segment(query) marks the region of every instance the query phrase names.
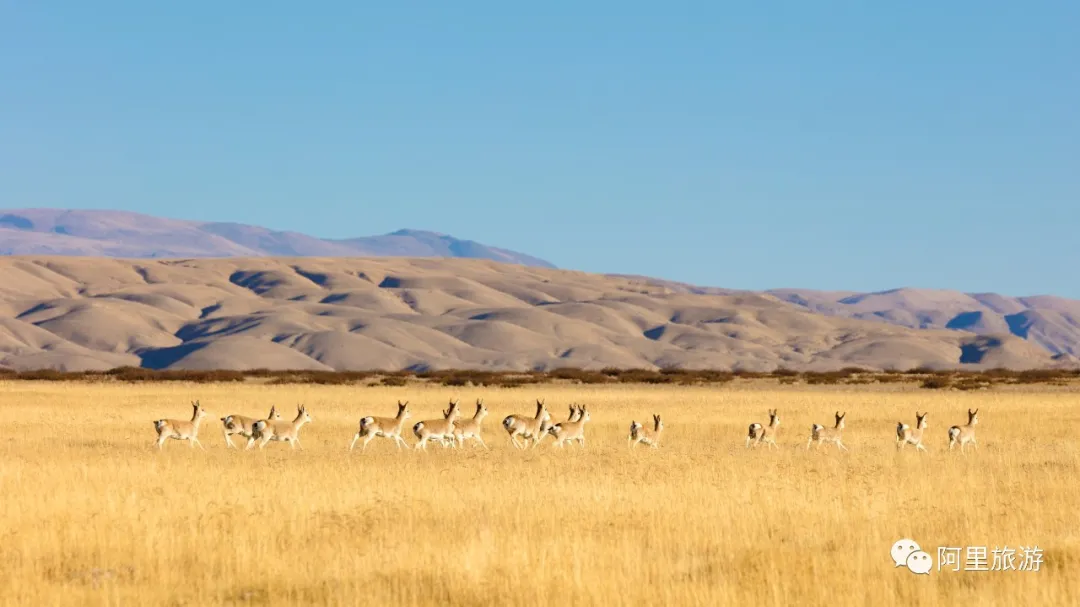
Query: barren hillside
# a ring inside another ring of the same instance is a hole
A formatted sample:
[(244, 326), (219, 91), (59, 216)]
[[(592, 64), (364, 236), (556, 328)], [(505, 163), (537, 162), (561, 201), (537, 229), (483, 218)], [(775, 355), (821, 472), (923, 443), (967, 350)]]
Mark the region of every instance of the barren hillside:
[(829, 316), (867, 320), (920, 329), (952, 329), (986, 335), (1012, 334), (1043, 348), (1062, 364), (1077, 364), (1080, 359), (1080, 301), (1054, 296), (1011, 297), (994, 293), (966, 293), (952, 290), (901, 288), (869, 293), (850, 291), (824, 291), (808, 289), (776, 289), (759, 292), (700, 286), (650, 277), (626, 276), (681, 293), (724, 295), (759, 293), (774, 296), (808, 311)]
[(903, 288), (873, 293), (836, 292), (790, 289), (774, 290), (769, 293), (813, 312), (834, 316), (872, 320), (913, 328), (947, 328), (983, 334), (1012, 334), (1044, 348), (1062, 360), (1075, 361), (1080, 352), (1080, 301), (1051, 296), (1011, 297), (990, 293), (964, 293), (957, 291)]
[(912, 329), (889, 324), (815, 314), (766, 294), (686, 294), (634, 279), (469, 260), (410, 259), (254, 258), (147, 260), (59, 257), (0, 257), (0, 366), (12, 368), (102, 369), (125, 365), (180, 369), (327, 369), (480, 368), (521, 370), (572, 367), (771, 369), (779, 366), (822, 371), (850, 365), (905, 369), (921, 365), (1026, 368), (1054, 364), (1046, 351), (1015, 336), (979, 336), (961, 331)]

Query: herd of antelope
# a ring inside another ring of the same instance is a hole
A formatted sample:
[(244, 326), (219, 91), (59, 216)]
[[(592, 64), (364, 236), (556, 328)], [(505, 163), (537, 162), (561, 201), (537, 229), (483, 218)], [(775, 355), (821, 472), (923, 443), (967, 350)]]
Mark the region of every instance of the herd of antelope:
[[(835, 423), (832, 429), (815, 423), (811, 428), (811, 432), (806, 446), (808, 450), (813, 445), (819, 446), (823, 443), (834, 443), (839, 450), (847, 451), (842, 441), (842, 434), (845, 424), (846, 412), (842, 413), (838, 411), (835, 414)], [(916, 411), (916, 426), (913, 430), (908, 423), (898, 422), (896, 429), (896, 450), (902, 450), (907, 443), (913, 445), (916, 450), (928, 451), (923, 443), (926, 428), (928, 412), (920, 414)], [(767, 427), (757, 422), (750, 424), (746, 442), (746, 447), (754, 447), (763, 443), (775, 448), (780, 422), (777, 409), (769, 409), (770, 422)], [(962, 454), (965, 446), (969, 443), (977, 448), (974, 426), (978, 423), (978, 409), (968, 409), (968, 421), (966, 425), (954, 425), (948, 429), (949, 449), (959, 444)]]
[[(574, 443), (585, 447), (585, 424), (592, 419), (587, 405), (570, 404), (568, 419), (554, 423), (543, 400), (536, 400), (536, 415), (512, 414), (503, 419), (502, 425), (513, 445), (519, 449), (534, 448), (548, 435), (554, 437), (554, 444), (560, 447)], [(274, 405), (266, 418), (262, 419), (234, 414), (220, 418), (227, 447), (235, 447), (231, 436), (239, 435), (247, 439), (246, 450), (258, 443), (260, 450), (270, 441), (286, 442), (294, 449), (300, 445), (299, 432), (304, 425), (313, 421), (305, 406), (298, 404), (296, 417), (291, 421), (284, 421)], [(417, 441), (412, 448), (426, 450), (428, 442), (455, 448), (471, 441), (488, 450), (481, 433), (481, 425), (489, 410), (479, 398), (472, 418), (462, 418), (458, 400), (451, 400), (442, 418), (421, 420), (411, 426)], [(411, 416), (408, 402), (399, 401), (397, 414), (392, 417), (366, 416), (360, 419), (358, 429), (349, 447), (351, 451), (359, 440), (363, 451), (376, 437), (393, 441), (399, 449), (409, 446), (404, 437), (406, 420)], [(168, 439), (189, 441), (190, 446), (204, 448), (197, 438), (201, 423), (208, 414), (199, 401), (192, 401), (193, 413), (190, 420), (162, 419), (153, 422), (158, 436), (156, 443), (159, 450)], [(627, 445), (644, 444), (655, 448), (659, 446), (663, 428), (661, 417), (654, 414), (652, 428), (631, 420)]]
[[(586, 405), (569, 404), (569, 416), (565, 421), (553, 423), (544, 401), (537, 399), (535, 415), (512, 414), (505, 417), (501, 424), (514, 447), (521, 449), (534, 448), (548, 435), (554, 437), (554, 445), (561, 447), (571, 442), (585, 447), (585, 424), (591, 417)], [(314, 420), (302, 404), (297, 406), (297, 416), (291, 421), (284, 421), (274, 406), (265, 419), (233, 414), (221, 418), (226, 445), (233, 448), (232, 436), (239, 435), (247, 439), (246, 450), (258, 443), (261, 450), (270, 441), (286, 442), (294, 449), (300, 445), (299, 432), (304, 425)], [(488, 450), (481, 434), (481, 423), (489, 411), (479, 398), (472, 418), (461, 418), (457, 400), (451, 400), (442, 418), (422, 420), (413, 424), (412, 431), (417, 441), (411, 448), (425, 450), (429, 442), (452, 448), (463, 446), (470, 440)], [(393, 441), (399, 449), (409, 446), (402, 435), (410, 414), (408, 402), (398, 401), (397, 415), (390, 417), (365, 416), (359, 420), (359, 427), (349, 446), (350, 451), (361, 441), (362, 453), (373, 439), (382, 438)], [(192, 448), (203, 447), (198, 438), (199, 428), (207, 413), (198, 401), (192, 401), (193, 413), (191, 420), (160, 419), (153, 422), (158, 436), (156, 443), (159, 451), (167, 439), (187, 440)], [(745, 442), (748, 448), (764, 444), (776, 449), (780, 422), (778, 409), (769, 409), (769, 425), (751, 423)], [(632, 419), (629, 427), (628, 448), (643, 444), (655, 448), (659, 446), (664, 426), (660, 415), (654, 413), (651, 428)], [(916, 410), (916, 427), (899, 421), (896, 430), (896, 449), (900, 450), (909, 443), (917, 450), (927, 451), (923, 443), (928, 413), (919, 414)], [(836, 411), (834, 426), (830, 428), (814, 423), (806, 447), (832, 442), (840, 450), (847, 451), (841, 439), (847, 413)], [(977, 447), (974, 427), (978, 421), (978, 409), (968, 409), (968, 424), (949, 427), (949, 450), (958, 444), (962, 453), (967, 444)]]

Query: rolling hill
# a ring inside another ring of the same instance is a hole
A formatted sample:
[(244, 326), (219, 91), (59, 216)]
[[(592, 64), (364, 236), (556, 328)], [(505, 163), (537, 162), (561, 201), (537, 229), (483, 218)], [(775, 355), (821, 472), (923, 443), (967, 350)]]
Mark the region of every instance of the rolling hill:
[(962, 330), (984, 335), (1012, 334), (1041, 347), (1063, 360), (1075, 361), (1080, 352), (1080, 301), (1051, 296), (1011, 297), (990, 293), (964, 293), (956, 291), (903, 288), (873, 293), (835, 292), (789, 289), (774, 290), (766, 292), (815, 313), (836, 317), (873, 320), (911, 328)]
[(829, 370), (852, 365), (874, 368), (951, 367), (1044, 367), (1056, 364), (1048, 351), (1007, 332), (983, 335), (951, 329), (916, 329), (883, 322), (815, 313), (767, 293), (695, 293), (638, 279), (464, 259), (264, 257), (204, 259), (141, 260), (52, 256), (0, 258), (0, 367), (17, 369), (52, 368), (63, 370), (102, 369), (130, 365), (161, 369), (426, 369), (471, 368), (521, 370), (572, 367), (771, 369)]
[[(535, 257), (433, 232), (403, 229), (386, 235), (333, 240), (239, 223), (205, 222), (167, 219), (129, 212), (49, 209), (15, 209), (0, 212), (0, 256), (38, 255), (132, 259), (287, 258), (437, 258), (482, 259), (532, 268), (555, 268), (551, 263)], [(776, 289), (758, 292), (692, 285), (643, 276), (611, 275), (589, 278), (590, 284), (634, 284), (665, 292), (667, 297), (688, 296), (737, 297), (763, 296), (791, 304), (802, 311), (826, 317), (882, 323), (908, 329), (958, 331), (990, 339), (1012, 335), (1051, 354), (1053, 364), (1080, 364), (1080, 301), (1051, 296), (1011, 297), (997, 294), (904, 288), (872, 293), (819, 291), (806, 289)], [(333, 293), (328, 304), (358, 307), (386, 304), (389, 286), (371, 293)], [(738, 364), (757, 365), (748, 350), (735, 348), (736, 357), (751, 356)], [(114, 343), (109, 351), (131, 353), (146, 345), (121, 349)], [(294, 346), (302, 350), (315, 348), (307, 338)], [(508, 275), (519, 271), (508, 264), (500, 270)]]
[(401, 230), (385, 235), (334, 240), (318, 238), (292, 231), (275, 231), (257, 226), (235, 223), (201, 222), (162, 218), (136, 213), (117, 211), (43, 209), (0, 210), (0, 255), (55, 255), (139, 258), (293, 256), (356, 257), (406, 256), (490, 259), (507, 263), (554, 268), (551, 263), (531, 256), (437, 233), (417, 230)]
[(848, 318), (887, 323), (908, 328), (960, 330), (986, 336), (1010, 334), (1028, 341), (1046, 350), (1061, 363), (1080, 364), (1080, 301), (1050, 295), (1013, 297), (992, 293), (965, 293), (951, 290), (902, 288), (870, 293), (850, 291), (825, 291), (806, 289), (775, 289), (763, 291), (750, 291), (700, 286), (643, 276), (617, 275), (625, 278), (638, 280), (679, 293), (725, 295), (758, 293), (775, 297), (807, 311), (832, 317)]

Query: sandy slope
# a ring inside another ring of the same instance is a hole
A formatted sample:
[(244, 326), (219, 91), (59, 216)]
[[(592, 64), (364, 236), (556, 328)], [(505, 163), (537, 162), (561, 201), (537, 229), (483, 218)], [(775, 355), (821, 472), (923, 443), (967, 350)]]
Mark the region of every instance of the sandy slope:
[(766, 369), (778, 367), (829, 369), (853, 364), (876, 368), (957, 365), (1027, 367), (1053, 364), (1047, 351), (1014, 335), (984, 336), (957, 330), (918, 330), (884, 323), (816, 314), (767, 294), (695, 294), (625, 278), (473, 260), (402, 258), (241, 258), (170, 260), (129, 260), (65, 257), (0, 257), (0, 365), (12, 368), (98, 369), (127, 364), (179, 369), (236, 368), (375, 369), (436, 368), (548, 369), (565, 366), (654, 368), (658, 366)]

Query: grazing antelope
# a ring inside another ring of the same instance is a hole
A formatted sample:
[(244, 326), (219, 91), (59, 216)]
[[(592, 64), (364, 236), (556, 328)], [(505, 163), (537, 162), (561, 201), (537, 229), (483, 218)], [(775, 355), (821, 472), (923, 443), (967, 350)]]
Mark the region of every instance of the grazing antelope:
[(816, 441), (819, 447), (824, 442), (834, 442), (840, 450), (848, 450), (841, 442), (841, 436), (844, 425), (844, 420), (846, 416), (846, 412), (841, 414), (838, 410), (835, 414), (836, 422), (834, 428), (826, 428), (818, 424), (812, 424), (812, 432), (807, 444), (807, 449)]
[(488, 412), (487, 407), (483, 404), (482, 399), (477, 399), (476, 404), (476, 411), (473, 417), (470, 419), (455, 421), (453, 433), (453, 439), (456, 444), (464, 446), (464, 440), (471, 439), (477, 442), (486, 449), (489, 449), (481, 437), (481, 422)]
[(764, 442), (773, 448), (778, 448), (775, 441), (780, 421), (778, 414), (778, 409), (771, 409), (768, 411), (770, 418), (770, 422), (768, 426), (764, 426), (759, 423), (754, 423), (750, 424), (748, 434), (746, 440), (746, 447), (756, 446)]
[[(550, 416), (543, 401), (538, 399), (535, 417), (530, 418), (524, 415), (512, 414), (504, 418), (502, 425), (509, 435), (510, 439), (514, 446), (520, 449), (528, 447), (529, 441), (533, 441), (533, 448), (538, 444), (549, 428)], [(519, 436), (523, 438), (524, 444), (519, 444), (517, 440)]]
[(592, 419), (586, 405), (582, 405), (578, 408), (579, 414), (576, 420), (557, 423), (551, 426), (548, 431), (555, 439), (557, 446), (562, 447), (565, 442), (576, 441), (583, 449), (585, 445), (584, 430), (584, 424)]
[(654, 426), (652, 429), (646, 428), (644, 425), (632, 420), (628, 440), (628, 448), (632, 448), (635, 444), (642, 443), (657, 448), (663, 431), (663, 423), (659, 414), (653, 414)]
[(158, 435), (157, 444), (159, 451), (166, 439), (188, 440), (191, 447), (198, 445), (200, 449), (206, 450), (198, 440), (197, 436), (200, 424), (207, 414), (206, 410), (202, 408), (199, 401), (192, 401), (193, 413), (191, 420), (160, 419), (153, 422)]
[(413, 427), (413, 431), (418, 440), (413, 449), (426, 449), (427, 442), (431, 440), (437, 440), (445, 445), (448, 441), (451, 447), (455, 447), (454, 436), (455, 421), (460, 413), (457, 400), (451, 400), (448, 409), (443, 411), (444, 419), (424, 420), (416, 423)]
[(305, 424), (314, 421), (308, 413), (304, 404), (298, 404), (297, 409), (297, 415), (292, 422), (264, 420), (259, 420), (253, 424), (252, 433), (248, 441), (246, 449), (250, 449), (256, 440), (260, 440), (258, 448), (263, 449), (268, 442), (273, 441), (288, 442), (293, 450), (299, 445), (299, 431)]
[(398, 411), (397, 416), (390, 418), (384, 417), (367, 416), (359, 420), (359, 428), (350, 445), (349, 450), (351, 451), (357, 441), (363, 437), (362, 452), (371, 441), (378, 437), (382, 437), (394, 440), (399, 450), (404, 446), (408, 447), (401, 434), (405, 420), (411, 415), (408, 409), (408, 401), (402, 403), (399, 399), (397, 403)]
[(917, 450), (928, 451), (922, 443), (924, 432), (928, 425), (926, 421), (928, 413), (919, 414), (917, 410), (915, 413), (917, 421), (916, 428), (913, 429), (907, 424), (898, 421), (896, 447), (899, 451), (908, 443), (913, 444)]
[[(251, 438), (253, 424), (260, 419), (237, 415), (229, 415), (219, 419), (223, 422), (225, 440), (227, 447), (231, 448), (236, 447), (231, 440), (231, 435), (238, 434), (246, 438)], [(273, 405), (266, 419), (276, 421), (281, 420), (281, 415), (276, 410), (276, 406)]]
[(979, 422), (977, 416), (979, 409), (974, 410), (968, 409), (968, 423), (964, 426), (951, 426), (948, 432), (949, 438), (949, 448), (951, 451), (955, 444), (959, 443), (961, 452), (964, 453), (964, 446), (969, 442), (977, 448), (974, 426)]

